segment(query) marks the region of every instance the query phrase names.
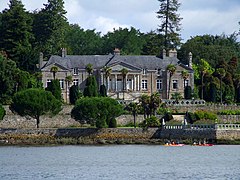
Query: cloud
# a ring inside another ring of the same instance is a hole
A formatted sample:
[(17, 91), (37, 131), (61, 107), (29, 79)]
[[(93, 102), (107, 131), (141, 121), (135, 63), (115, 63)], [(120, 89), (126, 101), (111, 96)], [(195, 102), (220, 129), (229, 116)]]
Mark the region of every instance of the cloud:
[(181, 14), (183, 18), (182, 23), (183, 28), (182, 32), (183, 32), (185, 37), (183, 38), (188, 38), (191, 36), (207, 34), (217, 35), (216, 34), (220, 35), (220, 34), (224, 33), (228, 35), (231, 34), (239, 29), (238, 22), (239, 21), (238, 17), (240, 17), (240, 7), (236, 7), (232, 9), (230, 10), (232, 11), (227, 11), (223, 13), (221, 11), (209, 9), (203, 10), (204, 9), (196, 10), (190, 10), (182, 11)]

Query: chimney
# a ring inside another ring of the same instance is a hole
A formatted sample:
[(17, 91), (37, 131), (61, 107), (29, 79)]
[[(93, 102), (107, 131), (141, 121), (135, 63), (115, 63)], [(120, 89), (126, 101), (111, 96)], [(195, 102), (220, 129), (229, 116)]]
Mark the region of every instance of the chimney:
[(39, 69), (41, 69), (43, 65), (43, 54), (44, 53), (40, 52), (39, 57)]
[(193, 53), (189, 52), (189, 64), (188, 64), (191, 69), (192, 69), (192, 54)]
[(166, 50), (164, 48), (162, 52), (162, 57), (163, 59), (166, 58)]
[(177, 59), (177, 50), (175, 49), (171, 50), (169, 52), (169, 57), (176, 57)]
[(120, 49), (119, 48), (115, 48), (114, 51), (114, 55), (120, 55)]
[(65, 48), (60, 49), (62, 50), (62, 56), (63, 58), (67, 56), (67, 49)]

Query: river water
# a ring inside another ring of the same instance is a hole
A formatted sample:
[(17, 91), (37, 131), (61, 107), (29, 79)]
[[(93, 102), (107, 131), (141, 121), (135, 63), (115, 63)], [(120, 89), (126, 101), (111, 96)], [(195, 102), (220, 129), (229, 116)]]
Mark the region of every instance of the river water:
[(218, 145), (210, 147), (198, 147), (194, 146), (174, 147), (170, 147), (155, 145), (112, 145), (110, 146), (66, 146), (44, 147), (0, 147), (0, 180), (23, 180), (27, 179), (31, 180), (50, 179), (54, 180), (79, 179), (87, 180), (91, 179), (98, 180), (107, 179), (111, 180), (124, 179), (128, 180), (139, 179), (190, 179), (215, 179), (219, 180), (223, 179), (240, 180), (240, 146), (224, 145)]

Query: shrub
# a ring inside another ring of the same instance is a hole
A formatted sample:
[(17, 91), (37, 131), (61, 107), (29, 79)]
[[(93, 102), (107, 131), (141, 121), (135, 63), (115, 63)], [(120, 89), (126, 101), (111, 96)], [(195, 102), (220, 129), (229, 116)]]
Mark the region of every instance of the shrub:
[(59, 80), (55, 79), (57, 80), (52, 80), (49, 84), (49, 85), (46, 89), (46, 90), (51, 92), (54, 97), (58, 100), (61, 100), (62, 98), (61, 94), (61, 90)]
[(69, 90), (69, 94), (70, 104), (73, 104), (73, 106), (76, 102), (82, 95), (80, 91), (78, 86), (76, 85), (72, 85), (74, 86), (71, 86)]
[(84, 89), (83, 95), (86, 97), (97, 97), (98, 95), (98, 89), (96, 80), (95, 76), (92, 75), (88, 77), (86, 81), (86, 87)]
[(198, 111), (194, 113), (196, 114), (195, 115), (197, 120), (213, 120), (217, 119), (217, 115), (215, 113), (203, 111)]
[(167, 112), (166, 114), (165, 112), (164, 119), (165, 121), (169, 121), (173, 119), (172, 113), (171, 112)]
[(189, 112), (188, 113), (188, 118), (190, 123), (192, 124), (197, 121), (197, 119), (195, 113)]
[(105, 85), (104, 84), (100, 86), (100, 92), (99, 93), (101, 97), (107, 97), (107, 90)]
[(0, 120), (4, 120), (3, 119), (6, 114), (6, 112), (2, 105), (0, 103)]
[(79, 121), (85, 120), (88, 124), (95, 125), (97, 126), (95, 127), (104, 127), (107, 125), (109, 126), (111, 123), (111, 127), (115, 123), (110, 121), (114, 119), (123, 113), (123, 107), (115, 100), (111, 98), (107, 97), (87, 97), (79, 99), (76, 103), (76, 104), (72, 110), (71, 114), (73, 118)]
[(158, 118), (155, 116), (151, 116), (151, 117), (144, 120), (140, 125), (142, 127), (159, 127), (160, 123)]
[(109, 123), (108, 126), (110, 128), (116, 128), (117, 126), (117, 122), (115, 118), (111, 118)]
[(184, 98), (187, 99), (191, 99), (192, 97), (191, 98), (192, 94), (192, 90), (191, 86), (186, 86), (184, 90)]

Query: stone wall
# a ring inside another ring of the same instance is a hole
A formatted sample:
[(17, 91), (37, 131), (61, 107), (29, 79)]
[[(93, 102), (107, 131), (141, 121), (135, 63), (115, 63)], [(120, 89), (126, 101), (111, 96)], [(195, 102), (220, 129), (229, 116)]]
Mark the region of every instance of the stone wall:
[(3, 135), (48, 135), (56, 137), (74, 137), (72, 138), (86, 137), (111, 140), (112, 139), (134, 139), (132, 140), (141, 139), (173, 139), (195, 139), (230, 140), (240, 140), (240, 130), (227, 130), (201, 129), (197, 130), (187, 129), (170, 129), (148, 128), (146, 131), (141, 128), (105, 128), (101, 129), (91, 128), (63, 128), (59, 129), (55, 128), (29, 129), (17, 129), (15, 128), (9, 129), (0, 128), (0, 134)]

